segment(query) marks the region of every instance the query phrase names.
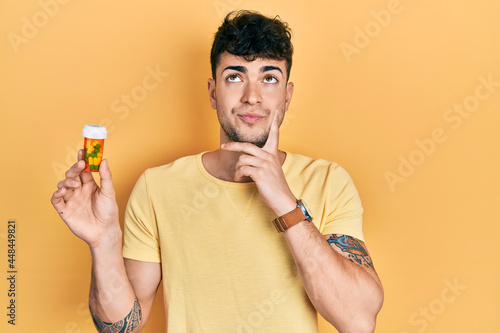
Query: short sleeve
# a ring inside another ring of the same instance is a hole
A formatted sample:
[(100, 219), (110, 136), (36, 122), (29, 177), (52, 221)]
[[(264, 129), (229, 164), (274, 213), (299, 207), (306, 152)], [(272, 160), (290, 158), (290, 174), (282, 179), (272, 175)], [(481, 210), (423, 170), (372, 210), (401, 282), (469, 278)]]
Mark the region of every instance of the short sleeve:
[(343, 234), (351, 236), (364, 241), (362, 229), (362, 216), (363, 210), (360, 198), (352, 179), (346, 171), (341, 167), (337, 165), (332, 165), (329, 177), (329, 190), (326, 205), (326, 209), (327, 213), (325, 217), (324, 227), (321, 231), (323, 235), (332, 234)]
[(156, 220), (148, 186), (147, 175), (147, 170), (139, 178), (132, 192), (127, 205), (124, 220), (124, 236), (123, 257), (131, 259), (150, 262), (161, 262), (160, 249), (158, 239), (158, 233)]

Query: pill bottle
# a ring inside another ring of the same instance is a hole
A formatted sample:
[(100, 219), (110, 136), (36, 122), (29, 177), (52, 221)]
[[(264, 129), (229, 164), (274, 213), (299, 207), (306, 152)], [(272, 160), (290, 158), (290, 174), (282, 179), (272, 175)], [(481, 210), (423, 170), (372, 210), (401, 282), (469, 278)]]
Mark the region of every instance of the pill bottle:
[(102, 160), (104, 145), (104, 139), (106, 139), (107, 135), (106, 127), (97, 125), (85, 125), (82, 132), (84, 139), (84, 153), (85, 167), (84, 171), (93, 172), (98, 172), (100, 164)]

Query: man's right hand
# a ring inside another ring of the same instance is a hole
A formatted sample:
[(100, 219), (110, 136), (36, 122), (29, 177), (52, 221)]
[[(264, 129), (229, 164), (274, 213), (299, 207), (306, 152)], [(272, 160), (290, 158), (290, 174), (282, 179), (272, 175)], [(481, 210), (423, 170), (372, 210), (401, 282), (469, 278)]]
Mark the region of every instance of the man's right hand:
[(54, 207), (64, 221), (75, 235), (83, 240), (92, 248), (96, 248), (103, 245), (112, 246), (114, 242), (121, 241), (121, 232), (119, 224), (118, 211), (112, 179), (111, 173), (106, 159), (102, 161), (99, 170), (101, 181), (101, 188), (97, 185), (91, 173), (84, 171), (85, 163), (83, 160), (83, 150), (78, 151), (78, 162), (73, 165), (65, 174), (65, 179), (58, 183), (58, 190), (54, 192), (51, 201)]
[[(84, 171), (83, 151), (78, 151), (78, 161), (65, 173), (65, 179), (58, 183), (58, 190), (54, 192), (51, 201), (56, 210), (73, 233), (89, 245), (92, 258), (92, 274), (89, 298), (89, 308), (99, 332), (103, 332), (102, 327), (102, 322), (113, 323), (105, 326), (120, 327), (127, 324), (127, 332), (140, 332), (146, 323), (151, 311), (155, 296), (162, 276), (160, 263), (146, 262), (129, 259), (124, 260), (122, 253), (122, 234), (119, 223), (118, 211), (112, 179), (107, 160), (102, 161), (99, 170), (101, 187), (97, 185), (91, 173)], [(131, 320), (131, 315), (138, 316)]]

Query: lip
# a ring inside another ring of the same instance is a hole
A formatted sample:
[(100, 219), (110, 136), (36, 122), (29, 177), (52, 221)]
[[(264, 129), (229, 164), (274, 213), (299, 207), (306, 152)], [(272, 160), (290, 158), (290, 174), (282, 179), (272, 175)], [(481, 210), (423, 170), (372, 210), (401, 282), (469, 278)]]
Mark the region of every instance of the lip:
[(265, 117), (259, 115), (253, 114), (242, 114), (237, 116), (246, 122), (250, 123), (254, 123), (260, 120)]

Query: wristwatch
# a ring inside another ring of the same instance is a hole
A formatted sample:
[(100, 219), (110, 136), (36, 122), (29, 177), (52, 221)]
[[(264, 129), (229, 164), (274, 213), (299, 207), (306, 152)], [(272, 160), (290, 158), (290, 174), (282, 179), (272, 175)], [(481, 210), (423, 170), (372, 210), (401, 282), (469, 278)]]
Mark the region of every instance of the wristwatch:
[(298, 198), (296, 208), (290, 212), (283, 215), (273, 220), (273, 223), (279, 233), (283, 232), (288, 229), (305, 220), (311, 222), (313, 218), (311, 214), (309, 209), (305, 203), (305, 202)]

